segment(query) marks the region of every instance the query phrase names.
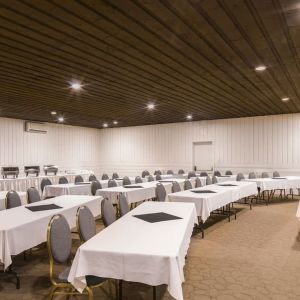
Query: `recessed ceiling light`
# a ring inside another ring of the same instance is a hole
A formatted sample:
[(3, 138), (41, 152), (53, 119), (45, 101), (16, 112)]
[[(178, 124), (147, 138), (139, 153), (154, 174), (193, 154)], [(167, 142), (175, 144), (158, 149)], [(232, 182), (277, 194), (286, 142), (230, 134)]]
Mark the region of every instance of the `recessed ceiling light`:
[(107, 122), (106, 124), (105, 122), (103, 125), (104, 128), (107, 128), (108, 126)]
[(58, 113), (55, 111), (51, 111), (51, 115), (56, 115)]
[(62, 123), (63, 121), (64, 123), (64, 117), (62, 116), (60, 117), (58, 117), (58, 122)]
[(290, 100), (290, 98), (288, 97), (283, 97), (281, 100), (285, 102)]
[(118, 124), (118, 121), (113, 121), (113, 124), (116, 125)]
[(147, 106), (148, 109), (151, 110), (155, 108), (155, 104), (153, 103), (149, 103)]
[(267, 67), (264, 65), (260, 65), (254, 68), (256, 69), (254, 70), (258, 71), (262, 71), (266, 70)]
[(82, 85), (81, 83), (77, 81), (74, 81), (70, 83), (71, 90), (72, 89), (78, 91), (82, 89)]
[(192, 120), (193, 116), (192, 118), (192, 114), (191, 116), (190, 114), (186, 116), (187, 121), (188, 120)]

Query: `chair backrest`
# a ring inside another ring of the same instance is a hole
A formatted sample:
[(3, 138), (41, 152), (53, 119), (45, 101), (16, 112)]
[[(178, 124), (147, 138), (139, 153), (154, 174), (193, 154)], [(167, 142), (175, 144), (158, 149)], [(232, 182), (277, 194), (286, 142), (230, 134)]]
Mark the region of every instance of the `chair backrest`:
[(104, 180), (109, 180), (109, 178), (108, 174), (105, 173), (103, 174), (101, 179)]
[(98, 180), (94, 180), (93, 182), (92, 180), (91, 187), (91, 191), (92, 195), (96, 195), (96, 191), (99, 189), (102, 189), (102, 185), (101, 184)]
[(159, 170), (155, 170), (154, 175), (162, 175), (162, 172)]
[(233, 175), (233, 174), (231, 170), (227, 170), (225, 173), (225, 175)]
[(123, 216), (129, 212), (130, 211), (126, 196), (124, 195), (126, 194), (121, 193), (119, 196), (119, 202), (120, 212), (121, 216)]
[(30, 203), (34, 203), (40, 201), (41, 201), (41, 199), (40, 195), (38, 191), (35, 187), (31, 187), (27, 189), (27, 200), (30, 205)]
[(112, 204), (109, 199), (106, 198), (102, 200), (101, 205), (101, 213), (104, 225), (106, 227), (110, 225), (115, 221), (116, 221), (116, 213), (114, 208)]
[(199, 177), (197, 177), (195, 181), (195, 186), (196, 188), (201, 187), (202, 187), (202, 185), (201, 181)]
[(122, 184), (125, 185), (131, 185), (131, 181), (129, 177), (128, 176), (124, 176), (123, 179)]
[(54, 215), (51, 219), (48, 226), (47, 235), (47, 246), (50, 259), (50, 268), (53, 267), (53, 262), (60, 263), (66, 263), (68, 260), (71, 254), (72, 241), (71, 232), (69, 225), (67, 221), (63, 215)]
[(84, 181), (84, 180), (82, 176), (81, 175), (77, 175), (76, 177), (75, 175), (75, 183), (85, 182)]
[(181, 175), (185, 173), (183, 169), (179, 169), (178, 172), (179, 175)]
[(143, 183), (143, 181), (141, 177), (140, 176), (136, 176), (135, 181), (135, 183)]
[(154, 178), (153, 175), (149, 175), (148, 178), (148, 182), (156, 181), (155, 180)]
[(262, 173), (261, 177), (264, 178), (269, 178), (269, 174), (266, 172), (262, 172)]
[(120, 177), (119, 176), (118, 173), (114, 172), (112, 175), (112, 179), (116, 179)]
[(184, 183), (184, 190), (189, 190), (193, 188), (191, 182), (189, 180), (185, 180)]
[(59, 178), (59, 182), (57, 183), (62, 184), (68, 184), (68, 179), (64, 176), (63, 176)]
[(145, 177), (150, 175), (149, 171), (145, 170), (142, 172), (142, 178), (146, 178)]
[(280, 177), (280, 175), (278, 171), (274, 171), (273, 173), (273, 177)]
[(248, 176), (249, 179), (255, 179), (256, 178), (256, 174), (254, 172), (250, 172)]
[(207, 177), (208, 175), (209, 174), (205, 171), (203, 171), (200, 173), (200, 177)]
[(214, 175), (212, 178), (212, 184), (214, 184), (218, 183), (218, 180), (216, 176)]
[(173, 181), (172, 186), (172, 193), (180, 192), (181, 190), (181, 188), (178, 182), (177, 181)]
[(161, 180), (162, 180), (162, 178), (160, 174), (157, 174), (156, 177), (156, 181)]
[(174, 173), (174, 171), (172, 170), (167, 170), (167, 174), (169, 175), (173, 175)]
[(89, 181), (93, 181), (97, 180), (96, 176), (94, 174), (90, 174), (89, 177)]
[(9, 191), (6, 195), (5, 204), (6, 209), (9, 209), (20, 206), (22, 205), (21, 200), (19, 194), (15, 191), (11, 190), (13, 191)]
[(116, 181), (117, 180), (111, 179), (109, 179), (108, 182), (108, 188), (113, 187), (117, 187), (118, 185)]
[(80, 239), (82, 243), (86, 242), (88, 240), (93, 237), (96, 233), (96, 226), (95, 219), (91, 211), (88, 207), (84, 206), (78, 208), (76, 216), (76, 220), (77, 230), (79, 234)]
[(166, 195), (166, 191), (164, 185), (160, 183), (157, 183), (156, 188), (156, 197), (158, 201), (163, 202), (165, 201)]
[(188, 171), (188, 179), (193, 178), (191, 177), (196, 177), (196, 173), (194, 171), (190, 171), (189, 173)]
[(245, 179), (244, 175), (242, 173), (238, 173), (236, 179), (237, 181), (241, 181)]
[(50, 179), (46, 178), (43, 178), (41, 181), (41, 190), (43, 191), (45, 186), (50, 185), (52, 185), (52, 181), (51, 183)]
[(210, 176), (206, 176), (206, 185), (211, 185), (212, 184), (212, 180)]
[(220, 177), (221, 176), (221, 172), (219, 171), (214, 171), (213, 175), (216, 176)]

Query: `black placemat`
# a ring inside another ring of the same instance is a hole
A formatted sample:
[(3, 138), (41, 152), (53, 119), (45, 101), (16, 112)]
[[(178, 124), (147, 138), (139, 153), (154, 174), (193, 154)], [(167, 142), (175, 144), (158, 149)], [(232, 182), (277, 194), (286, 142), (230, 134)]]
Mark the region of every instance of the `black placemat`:
[(162, 212), (157, 212), (159, 213), (153, 213), (137, 215), (134, 215), (132, 216), (150, 223), (154, 223), (158, 222), (174, 220), (182, 219), (182, 218), (177, 216)]
[(137, 185), (127, 185), (122, 187), (126, 188), (145, 188), (143, 186)]
[(159, 182), (164, 183), (172, 183), (175, 181), (173, 180), (158, 180)]
[(92, 183), (90, 182), (76, 182), (75, 185), (89, 185)]
[(216, 191), (208, 190), (190, 190), (190, 192), (197, 193), (218, 193)]
[(234, 186), (238, 186), (239, 185), (231, 184), (216, 184), (219, 186), (230, 187)]
[(33, 212), (49, 210), (59, 209), (63, 207), (61, 207), (55, 204), (47, 204), (45, 205), (41, 205), (29, 206), (25, 206), (25, 208), (26, 208)]
[(231, 175), (222, 175), (220, 176), (216, 176), (219, 177), (231, 177)]
[(286, 179), (288, 178), (280, 177), (272, 177), (272, 179)]

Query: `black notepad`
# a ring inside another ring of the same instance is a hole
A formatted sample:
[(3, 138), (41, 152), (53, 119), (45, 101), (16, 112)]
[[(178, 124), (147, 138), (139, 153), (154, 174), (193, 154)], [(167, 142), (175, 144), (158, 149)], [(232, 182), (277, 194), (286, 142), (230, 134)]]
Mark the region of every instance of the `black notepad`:
[(182, 219), (183, 218), (173, 215), (162, 212), (157, 212), (159, 213), (153, 213), (137, 215), (132, 215), (135, 217), (150, 223), (154, 223), (158, 222), (174, 220)]
[(122, 187), (126, 188), (145, 188), (143, 186), (137, 185), (127, 185)]
[(280, 177), (272, 177), (272, 179), (286, 179), (288, 178)]
[(175, 181), (173, 180), (158, 180), (159, 182), (164, 183), (172, 183)]
[(61, 207), (55, 204), (45, 204), (47, 205), (42, 205), (28, 206), (24, 206), (28, 209), (33, 212), (49, 210), (59, 209), (63, 207)]
[(238, 186), (239, 185), (231, 184), (218, 184), (218, 186), (230, 187), (234, 186)]
[(76, 182), (75, 185), (89, 185), (92, 183), (90, 182)]
[(218, 193), (216, 191), (208, 190), (190, 190), (191, 192), (196, 193)]
[(222, 175), (220, 176), (216, 176), (219, 177), (231, 177), (231, 175)]

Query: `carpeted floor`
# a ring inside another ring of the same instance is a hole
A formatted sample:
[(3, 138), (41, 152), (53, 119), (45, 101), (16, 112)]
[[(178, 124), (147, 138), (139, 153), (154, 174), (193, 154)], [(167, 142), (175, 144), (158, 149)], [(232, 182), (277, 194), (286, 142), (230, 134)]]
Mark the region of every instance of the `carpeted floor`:
[[(285, 300), (300, 299), (300, 222), (295, 218), (298, 200), (272, 203), (268, 206), (262, 205), (256, 205), (251, 212), (248, 206), (242, 206), (237, 219), (230, 222), (225, 219), (211, 222), (206, 231), (205, 239), (201, 239), (201, 234), (197, 233), (193, 236), (185, 269), (186, 281), (183, 286), (185, 300), (194, 300), (211, 299), (215, 300), (248, 299), (272, 299)], [(21, 276), (21, 290), (16, 290), (11, 277), (0, 278), (0, 300), (47, 299), (51, 284), (48, 275), (48, 259), (46, 247), (40, 247), (33, 250), (25, 262), (22, 256), (15, 258), (15, 268)], [(124, 300), (152, 299), (152, 289), (145, 285), (134, 283), (125, 283), (123, 293)], [(113, 285), (105, 284), (104, 288), (95, 291), (95, 299), (116, 299)], [(158, 299), (168, 300), (172, 299), (164, 286), (158, 288)], [(74, 234), (74, 252), (79, 242)], [(71, 299), (88, 299), (82, 295)], [(55, 299), (64, 299), (62, 296)]]

